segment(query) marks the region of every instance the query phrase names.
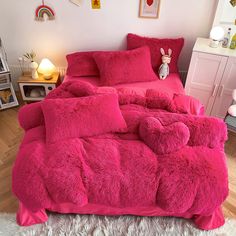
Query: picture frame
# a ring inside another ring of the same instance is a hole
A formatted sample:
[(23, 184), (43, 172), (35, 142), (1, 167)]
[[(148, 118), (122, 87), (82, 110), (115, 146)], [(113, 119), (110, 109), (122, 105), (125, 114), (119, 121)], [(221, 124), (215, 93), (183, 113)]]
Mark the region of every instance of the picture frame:
[(1, 54), (0, 55), (0, 75), (5, 73), (9, 73), (9, 69), (7, 64)]
[(161, 0), (140, 0), (139, 9), (139, 17), (142, 18), (159, 18), (159, 16)]
[(12, 83), (7, 83), (9, 84), (0, 85), (0, 110), (1, 110), (17, 106), (19, 105), (17, 98), (15, 94), (15, 92), (13, 88)]

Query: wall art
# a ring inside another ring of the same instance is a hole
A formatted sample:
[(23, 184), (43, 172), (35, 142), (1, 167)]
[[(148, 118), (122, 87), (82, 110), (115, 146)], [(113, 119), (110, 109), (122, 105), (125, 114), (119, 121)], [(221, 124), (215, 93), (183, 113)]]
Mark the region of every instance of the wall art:
[(101, 4), (100, 0), (91, 0), (92, 9), (100, 9), (101, 8)]
[(46, 5), (45, 6), (44, 0), (42, 0), (42, 4), (39, 6), (37, 8), (35, 12), (35, 20), (38, 21), (44, 21), (45, 19), (45, 14), (47, 18), (49, 20), (54, 20), (55, 18), (55, 14), (51, 7), (50, 7)]
[(160, 4), (161, 0), (140, 0), (139, 13), (139, 17), (146, 18), (158, 18), (159, 16)]

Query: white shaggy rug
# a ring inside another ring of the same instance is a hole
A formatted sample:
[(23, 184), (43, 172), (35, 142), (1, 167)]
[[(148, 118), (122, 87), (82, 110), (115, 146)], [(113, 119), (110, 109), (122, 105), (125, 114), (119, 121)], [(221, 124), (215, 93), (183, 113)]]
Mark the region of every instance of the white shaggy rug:
[(210, 231), (203, 231), (196, 229), (191, 221), (178, 218), (168, 217), (141, 217), (129, 216), (111, 217), (80, 215), (71, 215), (51, 214), (47, 223), (28, 227), (19, 227), (16, 223), (14, 214), (0, 214), (0, 236), (45, 236), (82, 236), (86, 235), (93, 236), (156, 236), (160, 235), (163, 236), (203, 236), (232, 236), (236, 235), (236, 220), (227, 220), (224, 226), (218, 229)]

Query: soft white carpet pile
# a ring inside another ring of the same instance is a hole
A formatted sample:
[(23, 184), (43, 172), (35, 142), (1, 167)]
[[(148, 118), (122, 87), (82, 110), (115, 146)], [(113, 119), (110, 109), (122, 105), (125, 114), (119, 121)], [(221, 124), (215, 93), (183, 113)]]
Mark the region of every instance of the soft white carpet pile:
[(87, 236), (85, 235), (94, 236), (160, 236), (203, 236), (232, 236), (236, 235), (236, 220), (230, 219), (227, 220), (224, 226), (218, 229), (210, 231), (202, 231), (195, 228), (191, 221), (178, 218), (168, 217), (140, 217), (130, 216), (110, 217), (82, 215), (71, 215), (51, 214), (47, 223), (28, 227), (19, 227), (16, 223), (14, 214), (0, 214), (0, 236), (43, 236)]

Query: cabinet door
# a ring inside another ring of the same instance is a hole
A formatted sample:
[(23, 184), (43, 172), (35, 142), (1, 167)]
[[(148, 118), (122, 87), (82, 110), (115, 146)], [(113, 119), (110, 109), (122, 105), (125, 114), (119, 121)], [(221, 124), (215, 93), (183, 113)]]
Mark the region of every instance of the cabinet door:
[(236, 58), (230, 57), (228, 60), (225, 70), (216, 98), (214, 102), (213, 109), (211, 115), (216, 116), (220, 118), (224, 118), (226, 114), (228, 109), (232, 102), (232, 93), (233, 89), (236, 89)]
[(223, 56), (219, 56), (207, 53), (193, 52), (187, 78), (186, 85), (185, 89), (187, 94), (192, 96), (200, 100), (200, 102), (204, 105), (206, 114), (210, 116), (215, 98), (218, 91), (220, 82), (222, 78), (227, 61), (228, 57)]

